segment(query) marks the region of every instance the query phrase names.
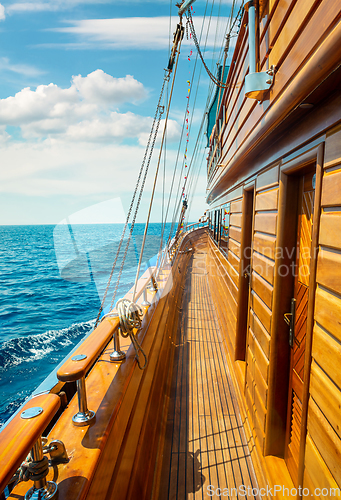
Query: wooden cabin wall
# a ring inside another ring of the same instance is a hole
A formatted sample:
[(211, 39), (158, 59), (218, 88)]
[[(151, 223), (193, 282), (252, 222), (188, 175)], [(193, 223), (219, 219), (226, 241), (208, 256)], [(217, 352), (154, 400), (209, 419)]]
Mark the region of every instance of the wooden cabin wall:
[(278, 178), (279, 168), (277, 166), (258, 176), (256, 184), (254, 221), (252, 238), (251, 282), (250, 286), (246, 366), (246, 379), (245, 396), (260, 447), (264, 453), (265, 428), (268, 399), (268, 385), (270, 350), (270, 339), (272, 316), (272, 302), (274, 278), (276, 235), (278, 202)]
[[(245, 221), (242, 210), (243, 198), (234, 198), (233, 190), (222, 200), (231, 199), (228, 250), (225, 256), (213, 238), (209, 238), (209, 278), (216, 305), (231, 358), (236, 374), (240, 397), (246, 409), (253, 438), (261, 455), (265, 455), (264, 441), (268, 406), (268, 394), (270, 359), (270, 340), (276, 325), (272, 325), (272, 315), (274, 304), (274, 273), (276, 258), (276, 243), (278, 239), (279, 180), (281, 163), (257, 175), (256, 179), (244, 186), (243, 197), (253, 182), (254, 204), (252, 239), (251, 281), (247, 306), (248, 316), (248, 334), (246, 338), (245, 363), (236, 361), (236, 347), (238, 343), (238, 324), (240, 311), (246, 306), (241, 301), (240, 290), (243, 277), (243, 229)], [(322, 189), (314, 314), (314, 326), (312, 338), (312, 356), (307, 358), (306, 365), (310, 371), (307, 429), (305, 448), (303, 486), (309, 489), (314, 498), (327, 498), (332, 488), (341, 488), (341, 373), (340, 369), (341, 353), (341, 156), (341, 124), (326, 133)], [(241, 194), (241, 188), (237, 187), (236, 196)], [(328, 495), (322, 493), (324, 487), (328, 489)], [(282, 471), (287, 467), (282, 460)], [(315, 493), (320, 489), (321, 495)]]
[[(244, 83), (245, 77), (248, 72), (248, 31), (244, 27), (247, 22), (246, 13), (242, 22), (242, 26), (234, 54), (228, 79), (229, 87), (225, 93), (223, 99), (226, 110), (225, 114), (226, 120), (218, 134), (222, 152), (220, 158), (209, 166), (208, 180), (211, 185), (221, 170), (217, 165), (222, 163), (225, 168), (232, 163), (240, 149), (246, 147), (250, 136), (257, 124), (266, 123), (265, 117), (274, 104), (280, 102), (288, 86), (299, 71), (303, 69), (309, 59), (323, 44), (326, 38), (333, 30), (340, 21), (340, 7), (339, 2), (332, 0), (293, 0), (279, 1), (269, 0), (259, 19), (259, 71), (266, 71), (272, 64), (277, 68), (274, 83), (264, 101), (259, 103), (253, 99), (246, 98), (244, 94)], [(301, 98), (317, 84), (321, 75), (315, 70), (316, 83), (310, 80), (311, 89), (300, 87)], [(301, 101), (293, 102), (290, 95), (288, 105), (282, 109), (285, 114), (289, 112), (289, 106), (295, 107)], [(210, 156), (212, 159), (218, 147), (211, 143)], [(337, 64), (328, 57), (328, 64)], [(266, 126), (262, 127), (262, 134), (267, 132)], [(269, 123), (269, 128), (276, 126)], [(336, 61), (339, 56), (335, 54)]]
[[(341, 363), (341, 125), (327, 133), (325, 148), (324, 173), (322, 185), (321, 213), (317, 270), (317, 284), (315, 305), (310, 384), (310, 394), (308, 410), (308, 427), (305, 456), (304, 486), (312, 491), (316, 488), (341, 488), (341, 372), (340, 367)], [(321, 495), (314, 498), (327, 498)]]

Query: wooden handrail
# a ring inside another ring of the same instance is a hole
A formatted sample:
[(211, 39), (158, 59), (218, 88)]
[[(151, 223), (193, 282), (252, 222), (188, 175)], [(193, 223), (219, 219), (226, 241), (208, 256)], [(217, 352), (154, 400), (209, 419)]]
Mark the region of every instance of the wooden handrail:
[[(87, 372), (91, 367), (99, 355), (110, 340), (115, 330), (119, 325), (119, 317), (105, 318), (92, 333), (84, 341), (72, 355), (73, 356), (67, 359), (57, 372), (57, 376), (60, 381), (66, 382), (70, 382), (78, 380), (86, 375)], [(77, 357), (83, 355), (87, 357), (78, 361), (73, 361), (73, 359), (77, 359)]]
[[(77, 381), (85, 376), (96, 360), (99, 355), (108, 343), (115, 331), (119, 326), (119, 317), (107, 317), (98, 326), (85, 340), (65, 363), (61, 366), (57, 372), (57, 376), (60, 381), (67, 382)], [(136, 293), (136, 301), (140, 296), (147, 287), (150, 277), (155, 274), (155, 267), (147, 269), (139, 280)], [(128, 299), (132, 297), (133, 288), (124, 296)], [(82, 355), (87, 357), (77, 361), (73, 361), (76, 357)]]
[[(60, 397), (54, 394), (42, 394), (31, 399), (22, 407), (21, 411), (14, 416), (0, 433), (0, 493), (4, 490), (21, 464), (24, 460), (46, 428), (57, 411), (60, 405)], [(40, 407), (43, 411), (37, 416), (33, 418), (23, 419), (21, 416), (23, 412), (36, 407)]]

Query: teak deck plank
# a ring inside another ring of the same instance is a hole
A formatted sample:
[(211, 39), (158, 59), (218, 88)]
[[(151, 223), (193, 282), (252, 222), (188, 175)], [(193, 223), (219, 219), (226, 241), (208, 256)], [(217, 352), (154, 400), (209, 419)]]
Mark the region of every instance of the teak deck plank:
[(202, 499), (207, 498), (209, 485), (222, 489), (229, 488), (229, 498), (237, 499), (242, 497), (238, 489), (243, 486), (253, 488), (258, 487), (231, 379), (225, 357), (225, 349), (217, 320), (206, 273), (199, 273), (194, 260), (192, 266), (188, 265), (188, 273), (186, 279), (186, 290), (179, 321), (169, 406), (168, 410), (165, 443), (162, 456), (163, 460), (158, 498), (163, 500)]

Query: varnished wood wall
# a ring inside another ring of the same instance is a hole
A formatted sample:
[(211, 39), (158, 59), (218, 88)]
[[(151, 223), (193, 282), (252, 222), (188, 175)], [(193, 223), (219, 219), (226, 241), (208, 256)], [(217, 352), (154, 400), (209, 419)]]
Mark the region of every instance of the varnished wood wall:
[[(304, 485), (315, 498), (327, 498), (322, 493), (323, 488), (337, 488), (341, 487), (341, 306), (341, 125), (335, 127), (326, 134), (317, 266), (316, 291), (314, 310), (314, 327), (312, 337), (312, 358), (308, 360), (310, 374), (307, 431), (304, 460)], [(270, 343), (275, 327), (273, 321), (276, 244), (278, 239), (279, 181), (281, 163), (280, 159), (277, 165), (260, 173), (253, 182), (252, 253), (251, 272), (247, 311), (247, 328), (245, 362), (234, 362), (236, 379), (255, 442), (262, 455), (265, 455), (265, 435), (269, 404)], [(238, 337), (238, 316), (245, 305), (241, 300), (243, 245), (243, 202), (240, 186), (236, 192), (237, 198), (233, 199), (233, 192), (227, 196), (231, 201), (230, 229), (227, 256), (222, 253), (212, 238), (209, 242), (209, 277), (221, 322), (232, 361), (240, 358), (235, 356)], [(279, 469), (283, 472), (286, 467), (283, 459)], [(321, 496), (315, 496), (316, 488), (320, 488)], [(288, 485), (291, 480), (287, 474)]]
[[(248, 46), (247, 13), (245, 13), (233, 58), (227, 82), (229, 86), (224, 94), (223, 101), (226, 111), (220, 112), (219, 119), (226, 118), (219, 133), (219, 140), (211, 144), (210, 159), (214, 156), (216, 150), (221, 149), (221, 156), (215, 163), (230, 168), (241, 150), (246, 151), (250, 141), (250, 148), (256, 125), (261, 126), (263, 133), (275, 126), (275, 122), (266, 119), (270, 112), (283, 98), (288, 86), (305, 66), (309, 59), (325, 42), (327, 36), (334, 36), (340, 25), (340, 2), (333, 0), (269, 0), (264, 9), (260, 11), (259, 28), (259, 71), (265, 71), (274, 64), (276, 71), (274, 83), (263, 102), (259, 103), (253, 99), (246, 98), (244, 84), (249, 65)], [(298, 105), (305, 94), (309, 94), (324, 77), (322, 73), (327, 68), (313, 66), (312, 75), (305, 84), (299, 84), (299, 92), (291, 92), (283, 109), (283, 116)], [(216, 166), (212, 168), (208, 165), (210, 187), (215, 183), (220, 169)], [(323, 58), (328, 60), (328, 64), (337, 66), (338, 56), (335, 51), (331, 51), (335, 56), (335, 62), (331, 60), (333, 56)]]
[(256, 182), (255, 205), (252, 245), (253, 249), (249, 306), (249, 333), (247, 339), (246, 374), (246, 386), (245, 393), (248, 406), (252, 416), (252, 422), (262, 451), (264, 451), (265, 428), (268, 399), (268, 384), (270, 349), (270, 337), (272, 318), (272, 304), (274, 276), (277, 218), (278, 200), (278, 176), (279, 168), (277, 166), (260, 175)]
[[(327, 134), (322, 191), (319, 248), (317, 267), (317, 281), (311, 367), (310, 392), (308, 411), (308, 429), (305, 458), (304, 485), (312, 490), (316, 488), (334, 488), (341, 487), (341, 126), (335, 128)], [(320, 496), (314, 498), (326, 498)]]

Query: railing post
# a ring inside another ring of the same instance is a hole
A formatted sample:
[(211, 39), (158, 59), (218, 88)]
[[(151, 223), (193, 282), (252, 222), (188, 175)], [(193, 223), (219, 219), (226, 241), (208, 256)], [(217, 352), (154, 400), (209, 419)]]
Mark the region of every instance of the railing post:
[[(55, 482), (46, 480), (46, 476), (48, 473), (48, 468), (47, 471), (41, 473), (46, 475), (34, 481), (34, 485), (27, 492), (25, 496), (25, 500), (51, 500), (57, 496), (58, 490), (57, 484)], [(36, 442), (31, 451), (32, 462), (42, 462), (44, 459), (43, 449), (41, 436), (39, 436)], [(22, 412), (20, 417), (23, 419), (29, 419), (34, 418), (43, 413), (43, 408), (39, 407), (34, 407), (29, 409)], [(39, 475), (39, 471), (37, 468), (37, 475)]]
[(124, 360), (126, 358), (126, 354), (122, 351), (120, 349), (120, 345), (119, 332), (118, 328), (117, 328), (114, 333), (113, 337), (114, 349), (110, 356), (110, 361), (112, 362), (116, 362)]
[(149, 301), (148, 302), (147, 293), (147, 288), (145, 288), (143, 292), (143, 299), (142, 306), (149, 306), (151, 305)]
[[(87, 401), (85, 379), (85, 375), (76, 381), (77, 386), (77, 390), (79, 410), (73, 417), (72, 420), (75, 426), (85, 426), (91, 424), (95, 419), (95, 412), (88, 409), (87, 405)], [(88, 357), (82, 354), (71, 357), (71, 360), (75, 362), (84, 360)]]

